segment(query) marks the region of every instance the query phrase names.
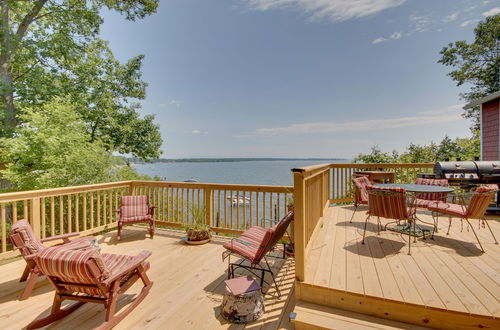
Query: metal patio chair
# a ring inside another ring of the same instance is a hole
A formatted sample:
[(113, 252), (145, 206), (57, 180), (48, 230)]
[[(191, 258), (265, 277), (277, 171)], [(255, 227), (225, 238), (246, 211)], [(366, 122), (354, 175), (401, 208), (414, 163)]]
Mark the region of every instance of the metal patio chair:
[(431, 211), (436, 212), (436, 219), (438, 213), (447, 214), (449, 217), (449, 222), (447, 234), (448, 236), (451, 226), (452, 216), (460, 217), (462, 224), (464, 219), (470, 228), (471, 228), (480, 247), (482, 252), (485, 252), (481, 243), (474, 229), (469, 220), (472, 219), (479, 219), (483, 226), (486, 224), (496, 244), (499, 244), (489, 224), (485, 218), (484, 214), (490, 203), (494, 198), (498, 190), (498, 185), (485, 185), (477, 188), (475, 192), (466, 194), (457, 194), (460, 204), (441, 202), (430, 204), (428, 208)]
[(366, 191), (366, 187), (371, 184), (371, 183), (367, 176), (360, 176), (352, 179), (352, 183), (354, 184), (355, 192), (355, 199), (354, 206), (355, 208), (351, 217), (350, 221), (351, 223), (359, 205), (367, 205), (368, 203), (368, 195)]
[[(265, 274), (269, 273), (273, 280), (279, 298), (281, 295), (275, 279), (275, 275), (266, 259), (266, 255), (275, 247), (278, 242), (284, 235), (288, 226), (294, 218), (294, 212), (291, 211), (275, 225), (268, 229), (257, 226), (255, 226), (244, 232), (237, 238), (235, 238), (223, 245), (226, 250), (222, 255), (223, 260), (228, 259), (228, 278), (233, 278), (235, 268), (243, 268), (250, 271), (251, 273), (260, 278), (260, 284), (262, 289), (265, 281)], [(240, 262), (232, 264), (230, 258), (231, 254), (241, 258)], [(248, 261), (250, 265), (243, 265), (244, 261)], [(260, 275), (255, 272), (260, 272)], [(261, 262), (264, 261), (265, 265)]]

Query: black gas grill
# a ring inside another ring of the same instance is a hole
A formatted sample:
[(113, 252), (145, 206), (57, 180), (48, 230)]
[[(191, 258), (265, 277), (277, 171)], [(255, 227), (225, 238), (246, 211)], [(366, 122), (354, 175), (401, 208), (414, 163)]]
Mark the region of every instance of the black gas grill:
[[(418, 177), (433, 178), (441, 179), (447, 178), (450, 186), (458, 186), (466, 190), (471, 190), (479, 184), (498, 184), (500, 187), (500, 161), (450, 161), (446, 162), (436, 162), (434, 168), (434, 174), (419, 174)], [(496, 199), (495, 206), (488, 209), (491, 212), (500, 212), (500, 192)]]

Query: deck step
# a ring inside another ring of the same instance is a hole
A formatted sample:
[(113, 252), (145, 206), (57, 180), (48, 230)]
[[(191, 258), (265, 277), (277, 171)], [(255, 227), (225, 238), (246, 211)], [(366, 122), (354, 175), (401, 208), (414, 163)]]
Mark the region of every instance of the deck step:
[(400, 329), (429, 329), (420, 326), (389, 320), (379, 318), (358, 313), (343, 310), (302, 301), (298, 301), (295, 306), (294, 311), (296, 317), (291, 319), (297, 330), (306, 329), (348, 329), (352, 330), (371, 329), (385, 329), (389, 330)]

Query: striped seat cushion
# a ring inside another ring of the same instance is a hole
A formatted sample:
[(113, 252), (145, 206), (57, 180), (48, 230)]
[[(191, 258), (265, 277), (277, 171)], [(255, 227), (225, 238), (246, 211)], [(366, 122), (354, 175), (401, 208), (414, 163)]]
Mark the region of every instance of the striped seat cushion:
[(266, 250), (267, 245), (270, 241), (274, 233), (273, 227), (269, 229), (265, 230), (265, 234), (263, 236), (255, 230), (250, 233), (250, 230), (243, 233), (240, 237), (227, 242), (223, 245), (226, 249), (237, 254), (238, 254), (247, 259), (250, 260), (251, 264), (254, 265), (259, 262), (262, 258)]
[[(415, 195), (417, 200), (440, 201), (446, 202), (447, 193), (434, 193), (429, 192), (425, 193), (418, 193)], [(441, 179), (421, 178), (417, 178), (414, 184), (429, 185), (433, 185), (437, 186), (448, 187), (448, 179)], [(417, 203), (417, 207), (426, 207), (425, 203), (421, 202), (423, 206), (419, 206)]]
[(359, 204), (368, 204), (368, 195), (366, 191), (366, 187), (371, 184), (370, 180), (365, 176), (359, 176), (361, 177), (353, 178), (352, 181), (355, 186), (355, 195), (356, 203)]
[(11, 230), (11, 235), (16, 233), (20, 235), (23, 242), (24, 246), (29, 252), (29, 254), (34, 254), (39, 252), (45, 248), (39, 239), (35, 236), (29, 223), (25, 220), (20, 220), (12, 225)]
[(148, 214), (148, 215), (135, 216), (123, 217), (120, 218), (120, 221), (126, 223), (131, 223), (140, 222), (151, 221), (153, 220), (152, 216)]
[(431, 203), (427, 208), (431, 211), (449, 214), (452, 215), (459, 217), (464, 217), (466, 214), (466, 208), (463, 206), (458, 204), (441, 202), (436, 202), (438, 203)]

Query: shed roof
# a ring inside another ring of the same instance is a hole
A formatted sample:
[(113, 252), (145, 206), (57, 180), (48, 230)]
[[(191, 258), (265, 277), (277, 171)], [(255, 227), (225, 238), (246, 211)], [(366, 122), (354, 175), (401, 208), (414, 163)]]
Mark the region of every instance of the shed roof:
[(469, 103), (464, 106), (463, 109), (467, 110), (476, 106), (492, 100), (500, 97), (500, 91), (497, 91), (497, 92), (490, 94), (481, 98), (476, 99)]

